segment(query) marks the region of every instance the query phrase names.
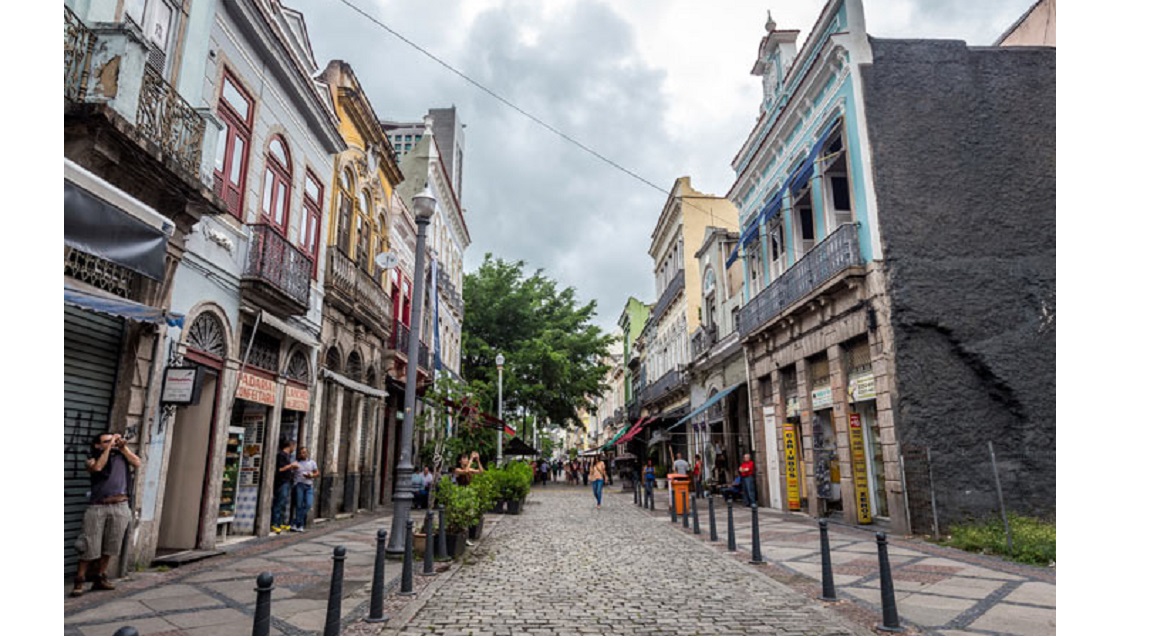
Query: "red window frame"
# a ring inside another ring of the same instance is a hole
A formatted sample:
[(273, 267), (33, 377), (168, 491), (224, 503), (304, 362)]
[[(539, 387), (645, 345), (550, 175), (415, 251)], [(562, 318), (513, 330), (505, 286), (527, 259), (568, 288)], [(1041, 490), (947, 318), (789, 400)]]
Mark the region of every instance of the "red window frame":
[[(303, 200), (303, 207), (304, 217), (301, 222), (300, 243), (305, 252), (313, 258), (313, 279), (316, 279), (319, 252), (320, 248), (320, 232), (322, 205), (324, 194), (324, 185), (310, 168), (305, 171), (305, 186)], [(308, 191), (309, 182), (315, 185), (317, 195), (314, 200)]]
[[(225, 68), (223, 75), (218, 98), (217, 113), (224, 125), (218, 145), (216, 168), (214, 172), (216, 194), (224, 200), (227, 210), (237, 218), (243, 221), (243, 199), (248, 167), (252, 134), (252, 123), (254, 115), (254, 101), (232, 72)], [(226, 85), (230, 85), (237, 91), (238, 97), (246, 102), (246, 114), (242, 113), (230, 102), (225, 93)], [(241, 146), (237, 150), (238, 142)]]
[[(270, 138), (265, 154), (265, 168), (260, 211), (262, 221), (279, 230), (282, 236), (287, 237), (291, 196), (291, 184), (292, 164), (291, 153), (286, 140), (280, 135), (275, 135)], [(281, 146), (284, 156), (283, 163), (272, 151), (273, 145), (277, 143)]]

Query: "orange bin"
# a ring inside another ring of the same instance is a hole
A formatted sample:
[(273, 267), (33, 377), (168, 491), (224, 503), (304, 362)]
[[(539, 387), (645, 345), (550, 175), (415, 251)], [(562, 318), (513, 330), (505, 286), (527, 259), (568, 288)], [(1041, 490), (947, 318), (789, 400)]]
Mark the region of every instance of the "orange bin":
[(677, 515), (684, 515), (688, 513), (689, 507), (690, 475), (684, 474), (668, 474), (667, 477), (669, 489), (671, 494), (670, 501), (674, 508)]

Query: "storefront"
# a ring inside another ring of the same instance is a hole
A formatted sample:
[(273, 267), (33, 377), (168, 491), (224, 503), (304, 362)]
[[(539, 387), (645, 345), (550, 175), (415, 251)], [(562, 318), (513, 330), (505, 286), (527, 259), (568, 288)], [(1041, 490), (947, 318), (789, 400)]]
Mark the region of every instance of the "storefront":
[[(885, 485), (885, 477), (879, 423), (877, 416), (875, 377), (872, 370), (871, 356), (867, 342), (860, 342), (848, 349), (848, 378), (847, 393), (849, 405), (850, 442), (853, 458), (853, 472), (858, 493), (864, 491), (863, 499), (857, 497), (857, 510), (863, 511), (861, 504), (866, 501), (870, 517), (888, 518), (889, 514)], [(866, 485), (866, 489), (860, 489), (861, 484)]]
[(829, 369), (829, 360), (821, 355), (809, 362), (811, 422), (813, 466), (813, 478), (816, 494), (821, 502), (821, 513), (826, 514), (843, 511), (840, 465), (840, 461), (837, 449), (836, 425), (833, 414), (833, 392)]

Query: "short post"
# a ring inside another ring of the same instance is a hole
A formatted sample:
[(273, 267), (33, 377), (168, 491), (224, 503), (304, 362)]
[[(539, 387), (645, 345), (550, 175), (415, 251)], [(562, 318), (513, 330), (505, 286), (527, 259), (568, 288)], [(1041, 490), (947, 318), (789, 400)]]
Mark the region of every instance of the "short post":
[(718, 537), (716, 531), (716, 524), (714, 502), (714, 498), (712, 494), (708, 493), (707, 498), (708, 502), (709, 520), (709, 540), (712, 542), (718, 541)]
[(733, 503), (730, 498), (726, 500), (727, 506), (727, 545), (728, 551), (733, 552), (737, 550), (734, 527), (733, 512)]
[(693, 534), (698, 535), (700, 534), (700, 530), (699, 521), (696, 498), (695, 493), (691, 497), (692, 522)]
[[(682, 516), (682, 528), (687, 530), (689, 526), (689, 510), (687, 501), (688, 501), (689, 496), (687, 491), (682, 494), (685, 508), (685, 512)], [(675, 499), (674, 501), (674, 508), (675, 506)]]
[(444, 506), (441, 504), (437, 506), (438, 514), (438, 532), (436, 550), (436, 556), (440, 558), (448, 558), (447, 546), (445, 513)]
[(113, 635), (116, 636), (138, 636), (140, 635), (138, 631), (135, 627), (129, 626), (125, 626), (116, 630)]
[(339, 636), (341, 632), (341, 607), (343, 580), (343, 569), (346, 552), (345, 546), (337, 546), (333, 553), (333, 566), (328, 603), (323, 635), (328, 636)]
[(677, 513), (676, 513), (674, 496), (673, 494), (673, 498), (669, 506), (669, 510), (671, 515), (671, 522), (676, 525), (677, 521)]
[(763, 564), (764, 562), (761, 555), (758, 520), (758, 505), (753, 501), (751, 508), (752, 518), (752, 555), (751, 564)]
[(382, 528), (377, 531), (377, 540), (375, 562), (371, 592), (369, 616), (364, 621), (374, 623), (386, 622), (389, 618), (383, 611), (383, 606), (385, 582), (385, 567), (387, 530)]
[(426, 512), (425, 520), (423, 528), (424, 538), (425, 539), (423, 557), (423, 571), (421, 575), (426, 576), (435, 575), (433, 560), (433, 546), (432, 542), (433, 522), (433, 517), (432, 512), (429, 508)]
[(878, 554), (880, 573), (880, 583), (883, 619), (882, 624), (877, 626), (880, 631), (897, 632), (903, 631), (897, 610), (893, 585), (887, 550), (887, 535), (880, 531), (876, 536), (878, 547)]
[(270, 609), (274, 578), (270, 572), (262, 572), (257, 578), (257, 586), (255, 590), (257, 595), (252, 631), (252, 636), (270, 636)]
[(639, 505), (640, 500), (639, 495), (639, 486), (634, 483), (634, 505)]
[(821, 599), (827, 601), (836, 601), (836, 597), (834, 584), (830, 552), (830, 547), (828, 535), (828, 521), (822, 517), (819, 521), (821, 555), (822, 561), (822, 585), (823, 589)]
[(413, 547), (414, 537), (412, 519), (406, 519), (405, 532), (406, 537), (404, 545), (402, 574), (400, 595), (414, 595), (413, 584)]

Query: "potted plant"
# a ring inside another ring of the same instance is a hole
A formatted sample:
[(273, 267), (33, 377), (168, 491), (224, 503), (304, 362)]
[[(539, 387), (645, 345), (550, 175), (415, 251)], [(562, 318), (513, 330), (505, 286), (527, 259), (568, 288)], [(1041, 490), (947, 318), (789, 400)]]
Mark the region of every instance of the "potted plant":
[(667, 476), (666, 469), (663, 465), (655, 464), (654, 469), (656, 478), (659, 488), (663, 489), (667, 489)]
[[(476, 490), (482, 509), (482, 513), (488, 512), (503, 513), (503, 503), (500, 497), (498, 485), (503, 472), (495, 468), (491, 468), (474, 476), (468, 486)], [(481, 517), (481, 526), (484, 521)]]
[(444, 505), (444, 513), (448, 552), (452, 558), (457, 558), (464, 552), (469, 528), (478, 524), (482, 514), (480, 500), (476, 490), (469, 486), (461, 486), (452, 483), (450, 478), (443, 478), (437, 488), (437, 497), (440, 503)]
[(531, 467), (525, 463), (519, 461), (508, 464), (500, 486), (500, 495), (508, 502), (507, 513), (515, 515), (520, 513), (521, 505), (529, 492), (532, 484), (533, 475)]

